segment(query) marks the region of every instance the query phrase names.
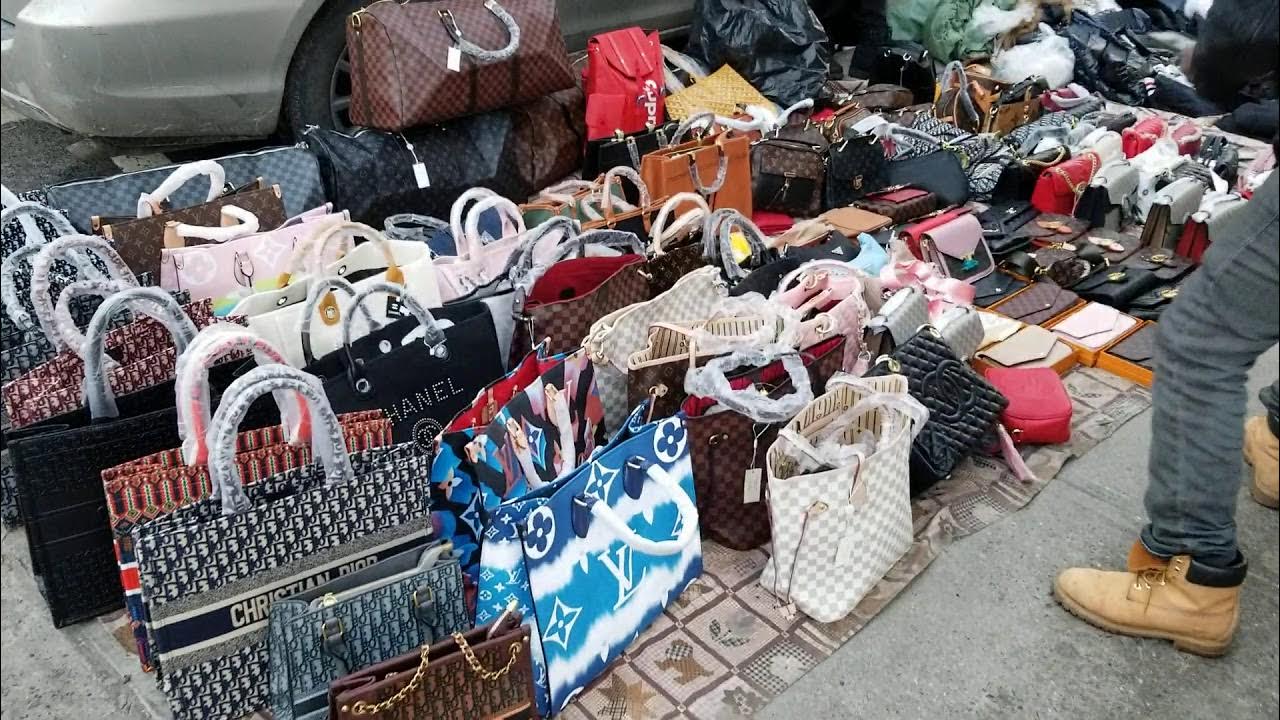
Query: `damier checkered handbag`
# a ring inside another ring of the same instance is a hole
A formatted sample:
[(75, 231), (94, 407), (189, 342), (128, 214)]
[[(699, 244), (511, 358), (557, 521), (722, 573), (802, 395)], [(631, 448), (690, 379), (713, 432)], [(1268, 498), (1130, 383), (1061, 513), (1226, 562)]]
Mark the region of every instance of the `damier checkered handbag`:
[[(204, 329), (183, 356), (175, 388), (180, 404), (178, 427), (184, 446), (140, 457), (102, 471), (102, 483), (128, 612), (142, 667), (146, 672), (154, 668), (131, 531), (135, 527), (170, 514), (187, 505), (211, 496), (212, 488), (207, 463), (207, 449), (204, 436), (208, 423), (209, 367), (222, 358), (235, 357), (250, 349), (264, 361), (279, 363), (284, 362), (277, 349), (238, 326), (223, 323)], [(313, 461), (309, 445), (296, 442), (300, 429), (300, 411), (284, 404), (286, 422), (281, 425), (240, 432), (237, 437), (235, 461), (243, 483), (251, 483), (289, 468), (307, 465)], [(349, 452), (391, 445), (391, 423), (380, 410), (344, 414), (339, 417)], [(278, 400), (286, 404), (294, 401), (281, 392)]]
[[(229, 386), (212, 420), (207, 438), (212, 495), (132, 529), (139, 576), (158, 664), (158, 681), (177, 720), (230, 720), (265, 709), (270, 704), (268, 626), (271, 604), (424, 544), (431, 533), (427, 506), (429, 459), (410, 444), (397, 444), (348, 454), (341, 426), (323, 394), (319, 380), (294, 368), (273, 364), (252, 369)], [(274, 390), (301, 394), (306, 400), (311, 422), (311, 447), (318, 464), (292, 468), (244, 486), (234, 459), (237, 428), (258, 397)]]
[[(511, 362), (515, 362), (545, 338), (548, 342), (548, 353), (567, 352), (579, 347), (595, 322), (617, 310), (649, 299), (648, 283), (642, 272), (645, 265), (644, 248), (634, 233), (609, 230), (591, 230), (578, 234), (572, 232), (556, 233), (548, 228), (564, 225), (563, 218), (553, 218), (534, 230), (521, 258), (512, 272), (516, 293), (513, 314), (516, 320)], [(534, 261), (540, 242), (550, 233), (559, 235), (557, 249), (547, 262)], [(574, 252), (584, 253), (588, 245), (621, 248), (624, 253), (607, 257), (568, 257)]]
[(911, 444), (928, 413), (907, 394), (908, 379), (897, 374), (867, 379), (839, 376), (830, 380), (828, 392), (816, 399), (783, 428), (766, 457), (769, 515), (773, 530), (772, 552), (760, 577), (760, 584), (775, 596), (787, 612), (797, 609), (820, 622), (836, 622), (850, 613), (904, 554), (914, 542), (909, 487), (909, 456)]
[(549, 0), (487, 0), (483, 3), (434, 0), (414, 3), (372, 3), (350, 15), (345, 31), (351, 59), (352, 93), (351, 117), (356, 124), (392, 131), (518, 105), (573, 86), (575, 82), (560, 27), (556, 3)]

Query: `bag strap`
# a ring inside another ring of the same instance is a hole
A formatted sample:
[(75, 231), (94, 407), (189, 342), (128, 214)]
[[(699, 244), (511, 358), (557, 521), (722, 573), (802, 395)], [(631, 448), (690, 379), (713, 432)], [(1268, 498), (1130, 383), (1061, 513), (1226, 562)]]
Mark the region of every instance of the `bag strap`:
[(445, 334), (431, 313), (406, 291), (403, 285), (380, 281), (370, 284), (359, 291), (352, 300), (351, 309), (341, 324), (343, 346), (350, 360), (350, 350), (353, 339), (352, 328), (355, 310), (364, 306), (372, 296), (385, 294), (397, 299), (419, 323), (424, 330), (423, 342), (429, 348), (430, 354), (438, 359), (448, 358)]
[(686, 73), (695, 82), (704, 78), (708, 75), (708, 71), (690, 56), (675, 50), (668, 45), (662, 44), (661, 49), (664, 62), (664, 78), (665, 88), (668, 94), (683, 90), (685, 86), (668, 66), (673, 67)]
[(735, 227), (741, 230), (750, 248), (751, 254), (748, 259), (751, 267), (757, 267), (763, 263), (768, 254), (768, 250), (764, 233), (756, 226), (752, 220), (735, 209), (725, 208), (711, 213), (704, 222), (702, 233), (704, 259), (710, 264), (719, 261), (724, 269), (725, 275), (730, 281), (736, 281), (746, 277), (747, 273), (735, 260), (732, 248), (732, 232)]
[[(326, 277), (312, 279), (308, 289), (308, 293), (304, 304), (300, 331), (304, 362), (304, 366), (310, 366), (316, 359), (313, 353), (311, 339), (311, 328), (317, 309), (322, 313), (322, 321), (329, 325), (337, 324), (350, 319), (349, 314), (344, 314), (332, 291), (339, 290), (353, 299), (358, 293), (352, 284), (343, 278), (332, 275)], [(371, 329), (378, 324), (366, 306), (362, 307), (366, 321)], [(350, 307), (349, 312), (354, 313), (356, 307)]]
[[(662, 206), (651, 225), (649, 253), (651, 257), (661, 256), (665, 252), (663, 244), (692, 227), (697, 223), (704, 220), (712, 211), (705, 199), (700, 194), (689, 192), (680, 192), (670, 197)], [(673, 226), (668, 230), (667, 223), (678, 207), (689, 202), (696, 206), (693, 210), (689, 210), (677, 217)]]
[(604, 215), (604, 219), (608, 222), (614, 222), (614, 196), (612, 190), (615, 183), (621, 186), (623, 180), (629, 181), (638, 191), (638, 203), (636, 207), (642, 210), (648, 209), (651, 204), (651, 198), (648, 187), (636, 170), (626, 166), (618, 166), (609, 170), (604, 174), (600, 190), (601, 198), (601, 205)]
[(321, 242), (327, 245), (335, 235), (346, 241), (341, 254), (349, 253), (354, 249), (355, 237), (363, 235), (360, 229), (368, 226), (348, 221), (344, 221), (318, 229), (308, 237), (296, 242), (284, 270), (277, 280), (278, 286), (285, 287), (299, 274), (317, 274), (322, 272), (325, 265), (322, 252), (315, 252)]
[(483, 187), (473, 187), (463, 192), (454, 202), (451, 207), (450, 214), (449, 226), (458, 249), (461, 254), (463, 239), (465, 232), (464, 224), (466, 217), (468, 205), (487, 197), (497, 196), (495, 192)]
[(203, 160), (180, 165), (151, 193), (142, 193), (137, 202), (136, 218), (147, 218), (159, 213), (162, 204), (168, 200), (170, 196), (189, 181), (203, 175), (208, 177), (210, 184), (205, 202), (211, 202), (221, 195), (226, 182), (225, 169), (214, 160)]
[(450, 229), (449, 222), (430, 216), (410, 213), (402, 213), (389, 216), (384, 220), (384, 233), (388, 239), (406, 241), (421, 242), (425, 243), (437, 232)]
[[(209, 370), (220, 359), (236, 351), (251, 349), (258, 365), (277, 364), (288, 365), (287, 361), (275, 346), (242, 326), (231, 323), (220, 322), (208, 326), (199, 332), (185, 351), (177, 359), (175, 371), (175, 392), (178, 434), (182, 440), (181, 451), (185, 463), (190, 466), (204, 464), (208, 462), (207, 431), (211, 420)], [(281, 417), (281, 424), (290, 443), (296, 443), (310, 436), (310, 419), (304, 398), (298, 394), (296, 403), (289, 403), (287, 394), (278, 390), (274, 395)]]
[[(684, 388), (690, 396), (708, 397), (758, 423), (777, 423), (789, 420), (802, 410), (814, 397), (809, 375), (799, 354), (794, 348), (779, 344), (771, 344), (755, 349), (738, 350), (728, 355), (713, 359), (701, 367), (692, 369), (686, 374)], [(728, 371), (745, 366), (764, 367), (780, 359), (792, 385), (794, 391), (774, 400), (752, 388), (735, 390), (726, 375)]]
[(5, 192), (9, 193), (0, 212), (0, 227), (16, 219), (23, 229), (26, 245), (38, 245), (44, 243), (45, 237), (36, 222), (39, 219), (47, 220), (57, 237), (76, 234), (76, 229), (63, 214), (43, 204), (32, 201), (20, 201), (5, 188)]
[(956, 89), (959, 103), (972, 120), (979, 121), (981, 117), (974, 105), (969, 93), (969, 83), (963, 63), (959, 60), (950, 62), (946, 65), (939, 79), (940, 95), (953, 87)]
[(212, 420), (208, 437), (209, 459), (208, 465), (214, 497), (220, 498), (224, 516), (248, 511), (253, 505), (244, 491), (234, 458), (239, 427), (252, 404), (263, 394), (286, 390), (296, 392), (306, 399), (312, 422), (310, 439), (314, 458), (324, 470), (328, 487), (354, 481), (354, 473), (346, 447), (341, 426), (322, 388), (320, 379), (303, 371), (283, 365), (273, 364), (254, 368), (234, 381), (226, 390)]
[(625, 463), (623, 481), (628, 496), (635, 500), (639, 499), (648, 480), (667, 495), (675, 505), (679, 514), (678, 524), (680, 531), (675, 539), (662, 541), (649, 540), (632, 530), (626, 520), (618, 515), (609, 505), (593, 495), (580, 494), (571, 500), (571, 525), (576, 536), (586, 538), (592, 521), (597, 520), (604, 524), (616, 538), (635, 550), (650, 556), (671, 556), (681, 553), (694, 541), (698, 533), (698, 511), (691, 497), (681, 486), (678, 479), (656, 464), (649, 463), (639, 456), (633, 456)]
[(58, 323), (54, 310), (54, 302), (50, 295), (51, 285), (50, 271), (55, 260), (72, 258), (72, 250), (81, 249), (92, 251), (104, 260), (112, 279), (122, 286), (136, 287), (138, 283), (129, 267), (109, 243), (102, 238), (88, 235), (72, 234), (44, 245), (37, 255), (33, 264), (31, 280), (31, 302), (36, 314), (36, 320), (56, 349), (67, 349), (78, 350), (83, 340), (74, 324), (69, 327)]
[(217, 243), (223, 243), (260, 232), (260, 225), (257, 216), (249, 211), (233, 205), (226, 205), (221, 208), (221, 214), (225, 217), (235, 220), (236, 224), (218, 227), (197, 226), (184, 223), (172, 223), (171, 227), (180, 238), (198, 238)]
[(119, 414), (115, 401), (115, 396), (104, 368), (104, 347), (108, 324), (117, 312), (127, 308), (155, 319), (171, 332), (176, 353), (180, 355), (196, 335), (195, 325), (169, 293), (158, 288), (143, 288), (135, 287), (117, 293), (107, 298), (94, 313), (85, 335), (86, 339), (81, 354), (85, 364), (84, 394), (88, 402), (91, 419), (117, 418)]
[(495, 0), (485, 0), (484, 7), (492, 13), (506, 29), (508, 34), (508, 41), (506, 45), (496, 49), (485, 49), (473, 43), (465, 37), (451, 10), (443, 9), (438, 11), (439, 19), (453, 40), (456, 47), (463, 53), (472, 57), (477, 63), (485, 65), (504, 61), (513, 57), (519, 48), (521, 38), (520, 27), (514, 18)]
[(480, 236), (479, 229), (480, 219), (486, 211), (497, 210), (504, 220), (504, 232), (507, 227), (514, 228), (513, 234), (519, 234), (526, 231), (526, 226), (518, 206), (507, 198), (497, 195), (492, 195), (481, 199), (472, 207), (466, 218), (463, 236), (458, 242), (458, 252), (461, 260), (479, 260), (485, 244)]

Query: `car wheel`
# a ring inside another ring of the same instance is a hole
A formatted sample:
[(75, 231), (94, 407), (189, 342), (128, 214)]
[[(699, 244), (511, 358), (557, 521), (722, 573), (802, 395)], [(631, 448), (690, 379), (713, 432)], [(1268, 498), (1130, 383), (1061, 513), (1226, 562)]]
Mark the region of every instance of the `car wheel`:
[(346, 18), (353, 12), (366, 4), (363, 0), (335, 0), (327, 3), (314, 17), (296, 47), (286, 79), (282, 112), (283, 129), (299, 141), (307, 126), (314, 126), (345, 131), (352, 126), (349, 114), (351, 87), (345, 33)]

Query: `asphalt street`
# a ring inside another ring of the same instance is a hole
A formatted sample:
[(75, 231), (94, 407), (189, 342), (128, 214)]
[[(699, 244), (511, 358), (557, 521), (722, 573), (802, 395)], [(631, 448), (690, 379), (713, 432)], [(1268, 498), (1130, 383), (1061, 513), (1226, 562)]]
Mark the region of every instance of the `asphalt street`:
[[(1277, 513), (1253, 503), (1242, 483), (1238, 519), (1242, 547), (1250, 562), (1237, 641), (1226, 658), (1208, 660), (1179, 653), (1168, 643), (1109, 636), (1069, 616), (1051, 599), (1050, 586), (1056, 570), (1072, 564), (1118, 568), (1144, 518), (1141, 501), (1151, 438), (1149, 411), (1134, 419), (1080, 460), (1071, 462), (1028, 507), (969, 538), (953, 543), (911, 586), (854, 639), (775, 700), (759, 715), (766, 720), (844, 720), (848, 718), (1276, 718), (1280, 713), (1280, 557)], [(103, 634), (93, 623), (60, 630), (53, 628), (32, 582), (23, 531), (5, 531), (0, 559), (2, 720), (65, 720), (71, 718), (154, 719), (163, 702), (150, 678), (137, 673), (120, 675), (94, 660), (94, 633)], [(165, 157), (140, 148), (120, 149), (86, 141), (30, 121), (15, 121), (6, 109), (1, 132), (3, 183), (19, 191), (52, 182), (164, 163)], [(1250, 396), (1280, 373), (1277, 351), (1272, 348), (1251, 375)], [(1250, 412), (1261, 412), (1257, 400), (1251, 400)]]

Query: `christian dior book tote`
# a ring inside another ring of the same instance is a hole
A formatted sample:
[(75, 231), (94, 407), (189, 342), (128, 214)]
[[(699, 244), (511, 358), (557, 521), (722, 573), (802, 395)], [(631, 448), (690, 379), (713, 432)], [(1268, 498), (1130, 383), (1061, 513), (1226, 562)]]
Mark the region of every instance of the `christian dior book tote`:
[[(338, 421), (315, 378), (292, 368), (276, 365), (253, 369), (230, 385), (212, 421), (209, 438), (209, 467), (215, 496), (178, 509), (173, 514), (136, 527), (133, 532), (141, 585), (159, 664), (159, 680), (177, 719), (208, 720), (238, 718), (269, 706), (267, 628), (270, 604), (423, 544), (429, 535), (427, 496), (429, 461), (408, 443), (347, 454)], [(237, 426), (255, 398), (276, 389), (297, 392), (306, 398), (312, 422), (312, 449), (320, 465), (292, 469), (243, 487), (232, 459)]]
[(821, 622), (833, 622), (845, 617), (910, 547), (913, 539), (908, 474), (910, 444), (928, 412), (907, 395), (907, 379), (893, 375), (867, 379), (833, 377), (830, 390), (788, 423), (768, 453), (768, 500), (773, 532), (773, 549), (759, 582), (788, 607), (795, 608)]

